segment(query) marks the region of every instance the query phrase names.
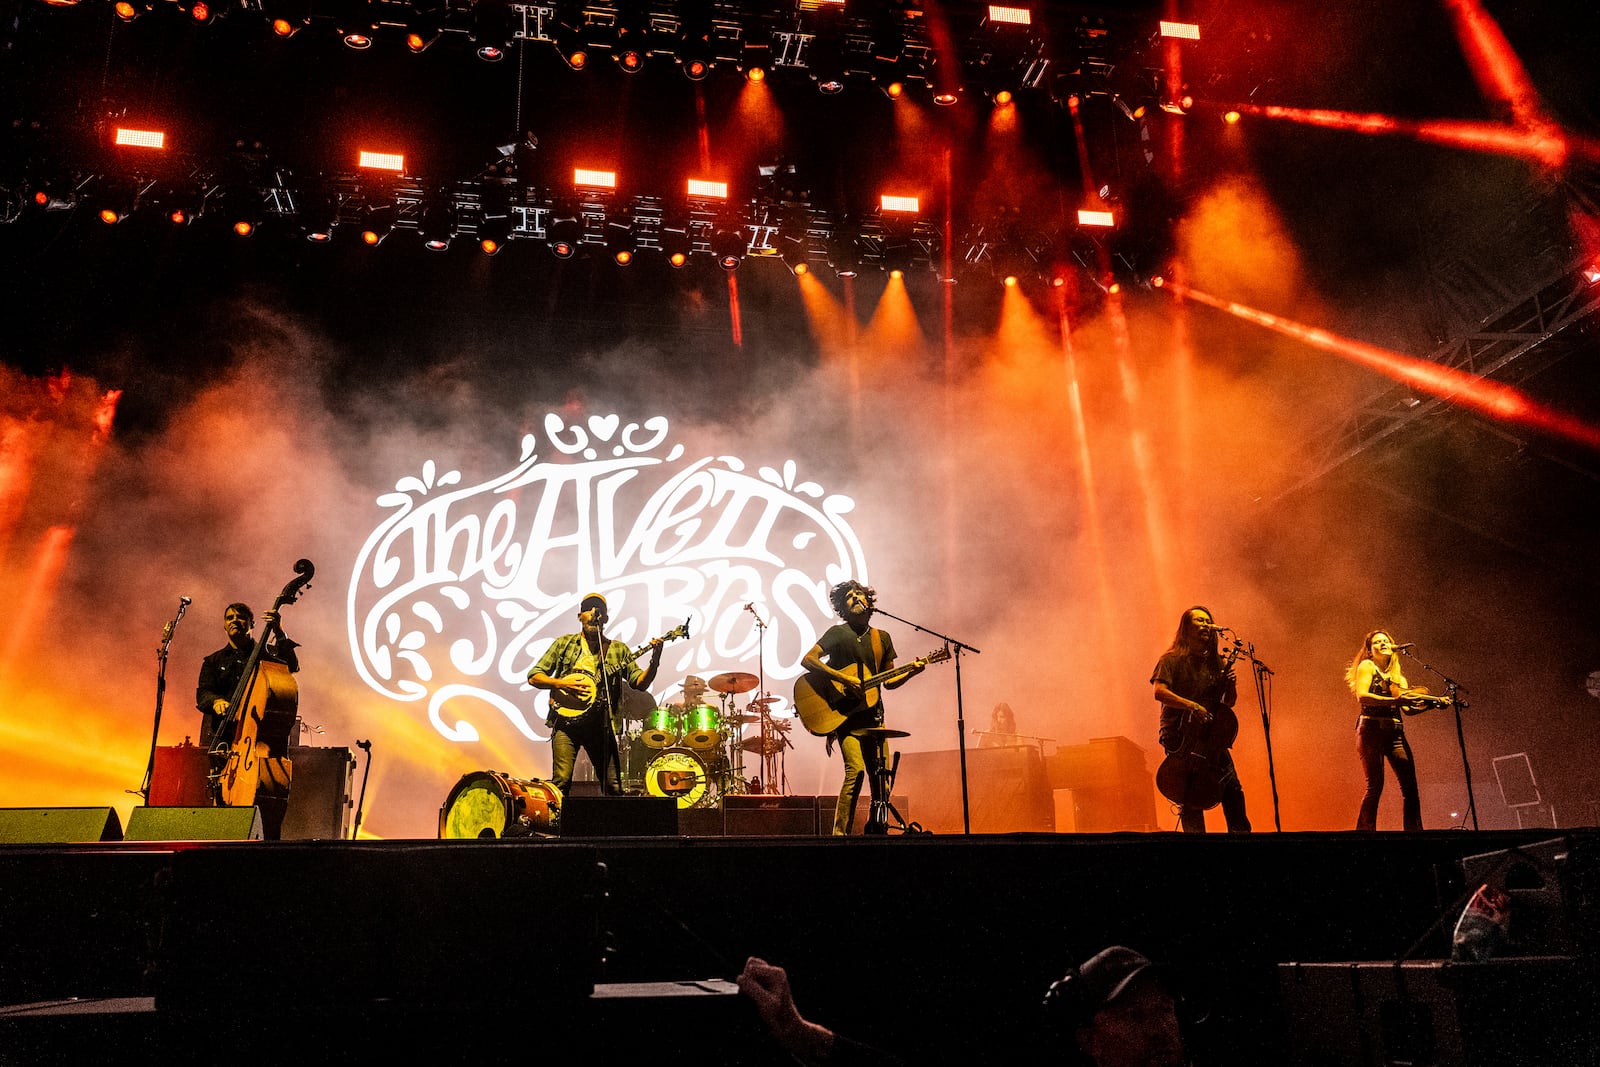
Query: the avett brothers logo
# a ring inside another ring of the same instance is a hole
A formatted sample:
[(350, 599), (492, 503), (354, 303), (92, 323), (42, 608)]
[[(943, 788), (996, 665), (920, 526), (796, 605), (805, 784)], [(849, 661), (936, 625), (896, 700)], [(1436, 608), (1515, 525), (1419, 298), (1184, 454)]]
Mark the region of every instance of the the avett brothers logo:
[[(525, 675), (559, 634), (575, 631), (579, 596), (596, 589), (607, 596), (611, 619), (606, 633), (636, 649), (690, 619), (691, 638), (666, 645), (655, 689), (704, 670), (763, 670), (768, 684), (800, 674), (800, 659), (834, 618), (827, 590), (846, 577), (868, 580), (862, 547), (845, 518), (855, 503), (810, 481), (797, 481), (794, 461), (749, 473), (733, 455), (685, 458), (683, 445), (669, 442), (666, 417), (625, 424), (614, 414), (569, 425), (552, 413), (543, 426), (553, 457), (541, 462), (536, 434), (524, 436), (518, 466), (493, 480), (461, 488), (459, 471), (440, 473), (432, 459), (375, 501), (392, 512), (368, 537), (357, 559), (348, 594), (349, 637), (356, 667), (369, 687), (398, 701), (426, 701), (430, 723), (445, 739), (464, 742), (480, 738), (474, 718), (498, 712), (530, 739), (545, 740), (542, 694), (537, 711)], [(767, 624), (765, 640), (747, 604), (754, 603)]]

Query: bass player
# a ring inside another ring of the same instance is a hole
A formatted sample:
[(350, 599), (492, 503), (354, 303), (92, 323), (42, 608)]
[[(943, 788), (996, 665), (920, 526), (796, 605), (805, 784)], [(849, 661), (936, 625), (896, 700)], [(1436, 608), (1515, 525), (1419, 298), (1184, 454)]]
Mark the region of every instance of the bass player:
[[(1225, 665), (1219, 652), (1218, 629), (1208, 608), (1196, 606), (1183, 612), (1172, 644), (1160, 658), (1151, 676), (1154, 696), (1161, 707), (1159, 741), (1169, 756), (1181, 749), (1185, 735), (1203, 731), (1217, 716), (1230, 716), (1237, 697), (1237, 682), (1230, 665)], [(1219, 780), (1222, 807), (1228, 832), (1249, 832), (1251, 828), (1247, 815), (1244, 794), (1229, 750), (1225, 746), (1213, 755), (1214, 770)], [(1179, 804), (1179, 821), (1182, 832), (1206, 833), (1204, 808), (1189, 804)]]
[(624, 643), (604, 637), (603, 628), (608, 619), (606, 598), (596, 591), (583, 597), (578, 615), (581, 631), (558, 637), (526, 677), (531, 686), (551, 692), (547, 725), (551, 728), (552, 766), (550, 782), (564, 798), (569, 788), (579, 748), (587, 752), (606, 795), (621, 795), (620, 758), (616, 735), (620, 725), (625, 687), (647, 690), (657, 674), (663, 647), (661, 640), (652, 642), (648, 666), (640, 669), (632, 651)]
[[(839, 696), (841, 706), (854, 705), (853, 713), (827, 736), (826, 751), (830, 756), (836, 740), (844, 763), (844, 775), (836, 806), (832, 835), (845, 836), (851, 832), (854, 811), (861, 789), (863, 775), (867, 775), (874, 802), (888, 799), (879, 796), (881, 772), (888, 760), (888, 743), (885, 737), (864, 737), (863, 731), (884, 726), (882, 700), (867, 700), (863, 682), (894, 668), (895, 648), (889, 633), (869, 626), (874, 609), (875, 591), (852, 579), (836, 585), (830, 593), (831, 603), (843, 621), (824, 632), (801, 663), (816, 679), (830, 679), (843, 689)], [(881, 687), (897, 688), (926, 667), (920, 660), (909, 670)], [(869, 822), (866, 832), (887, 832), (887, 828)]]

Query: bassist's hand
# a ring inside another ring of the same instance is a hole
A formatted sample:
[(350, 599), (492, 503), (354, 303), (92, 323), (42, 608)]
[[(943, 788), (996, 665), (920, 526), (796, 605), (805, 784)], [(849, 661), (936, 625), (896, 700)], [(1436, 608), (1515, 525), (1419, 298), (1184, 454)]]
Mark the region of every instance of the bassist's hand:
[(1201, 724), (1205, 724), (1211, 721), (1212, 716), (1209, 710), (1202, 704), (1197, 703), (1190, 709), (1190, 713), (1195, 721)]
[(213, 702), (212, 709), (213, 713), (219, 716), (226, 716), (229, 707), (228, 700), (222, 698), (218, 698)]

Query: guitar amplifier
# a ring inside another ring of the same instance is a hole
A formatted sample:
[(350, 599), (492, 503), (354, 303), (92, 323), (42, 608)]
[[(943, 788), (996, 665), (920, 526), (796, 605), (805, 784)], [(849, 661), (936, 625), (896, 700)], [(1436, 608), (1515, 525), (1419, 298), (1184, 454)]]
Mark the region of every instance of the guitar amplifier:
[(182, 745), (155, 748), (148, 805), (154, 807), (197, 807), (211, 805), (213, 801), (208, 781), (210, 763), (209, 752), (203, 747), (187, 743)]

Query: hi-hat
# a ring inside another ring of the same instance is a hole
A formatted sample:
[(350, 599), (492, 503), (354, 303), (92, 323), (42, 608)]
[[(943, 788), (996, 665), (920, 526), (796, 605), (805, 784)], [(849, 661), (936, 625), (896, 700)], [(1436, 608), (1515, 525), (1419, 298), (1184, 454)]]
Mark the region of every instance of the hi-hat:
[(759, 685), (759, 680), (755, 675), (737, 672), (730, 672), (713, 676), (706, 685), (715, 692), (733, 694), (744, 693), (755, 689)]
[(760, 706), (765, 707), (780, 702), (780, 698), (772, 695), (753, 699), (749, 702), (750, 706)]

